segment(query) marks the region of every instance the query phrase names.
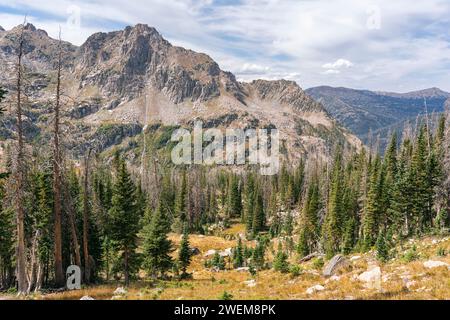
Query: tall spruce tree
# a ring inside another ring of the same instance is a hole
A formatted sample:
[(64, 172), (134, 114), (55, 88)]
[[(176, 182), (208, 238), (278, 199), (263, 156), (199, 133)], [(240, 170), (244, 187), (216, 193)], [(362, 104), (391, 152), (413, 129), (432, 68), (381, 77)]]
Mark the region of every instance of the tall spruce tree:
[(173, 261), (170, 254), (174, 251), (172, 242), (168, 238), (167, 236), (170, 230), (170, 227), (166, 211), (164, 205), (160, 202), (156, 211), (152, 216), (151, 223), (144, 226), (142, 231), (143, 237), (143, 267), (152, 278), (164, 277), (167, 271), (171, 269), (173, 265)]
[(173, 231), (178, 233), (182, 233), (184, 232), (183, 228), (187, 227), (187, 179), (186, 172), (184, 169), (182, 175), (181, 185), (176, 196), (175, 202), (175, 213), (176, 217), (173, 226)]
[(136, 206), (135, 193), (136, 189), (127, 170), (126, 165), (124, 160), (120, 160), (119, 168), (113, 190), (112, 202), (112, 206), (109, 212), (109, 217), (110, 225), (109, 229), (111, 238), (116, 244), (118, 250), (122, 251), (123, 269), (125, 284), (129, 286), (130, 280), (130, 267), (133, 262), (132, 259), (136, 257), (134, 253), (137, 246), (137, 233), (139, 230), (139, 213)]
[(266, 223), (266, 219), (264, 205), (262, 194), (260, 190), (260, 188), (257, 188), (255, 192), (253, 219), (252, 227), (252, 231), (253, 235), (257, 235), (257, 234), (265, 229)]
[(314, 248), (318, 239), (318, 216), (320, 208), (319, 189), (316, 176), (314, 177), (309, 184), (307, 193), (305, 201), (302, 212), (299, 233), (299, 242), (297, 250), (301, 257), (305, 256), (311, 253)]
[(233, 264), (235, 268), (238, 268), (243, 267), (244, 263), (242, 239), (239, 236), (237, 246), (234, 251), (233, 256)]
[(341, 242), (342, 232), (342, 206), (343, 192), (342, 183), (343, 179), (342, 168), (342, 152), (339, 147), (334, 158), (334, 163), (331, 177), (328, 206), (322, 230), (325, 253), (328, 258), (330, 258), (339, 251)]
[(243, 215), (247, 233), (252, 233), (253, 227), (253, 223), (255, 195), (255, 184), (254, 177), (252, 173), (248, 176), (245, 188), (244, 209), (244, 213)]
[(412, 195), (411, 199), (412, 205), (412, 220), (413, 232), (416, 234), (421, 234), (424, 230), (426, 224), (430, 223), (429, 218), (431, 214), (429, 210), (430, 191), (428, 185), (429, 182), (428, 177), (428, 152), (426, 132), (425, 126), (422, 126), (419, 131), (415, 144), (412, 159), (410, 171), (411, 180), (413, 188), (412, 189)]
[(0, 287), (4, 289), (10, 288), (14, 275), (13, 257), (14, 253), (14, 228), (15, 230), (14, 221), (14, 210), (8, 206), (6, 199), (6, 193), (4, 184), (5, 180), (0, 177)]
[(182, 273), (181, 273), (180, 277), (183, 279), (188, 277), (187, 269), (190, 264), (192, 257), (191, 249), (190, 247), (188, 230), (187, 226), (185, 226), (183, 235), (178, 255), (178, 265)]
[(374, 245), (377, 238), (379, 222), (381, 211), (381, 201), (382, 185), (380, 182), (380, 180), (383, 175), (381, 171), (381, 160), (379, 156), (377, 156), (374, 161), (371, 168), (371, 174), (369, 183), (368, 188), (367, 199), (364, 210), (363, 223), (364, 249), (368, 250)]
[(242, 212), (242, 200), (241, 195), (240, 180), (237, 176), (233, 175), (231, 175), (229, 179), (228, 200), (227, 206), (228, 216), (231, 218), (240, 217)]

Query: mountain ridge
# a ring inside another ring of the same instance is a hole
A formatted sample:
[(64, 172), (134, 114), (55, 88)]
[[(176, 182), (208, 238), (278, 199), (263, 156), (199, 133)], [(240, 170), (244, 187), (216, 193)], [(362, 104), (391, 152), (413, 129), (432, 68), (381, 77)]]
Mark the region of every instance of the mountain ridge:
[(446, 101), (450, 98), (450, 93), (444, 91), (438, 88), (432, 88), (404, 93), (381, 92), (366, 90), (359, 90), (342, 87), (321, 86), (307, 89), (306, 93), (323, 105), (329, 113), (343, 125), (353, 132), (362, 140), (367, 143), (371, 138), (372, 132), (383, 132), (381, 139), (386, 140), (387, 128), (391, 127), (416, 117), (429, 113), (438, 113), (443, 112)]
[[(153, 123), (171, 126), (189, 126), (194, 119), (201, 119), (222, 126), (246, 127), (250, 126), (278, 128), (287, 147), (287, 156), (297, 160), (301, 157), (311, 155), (329, 158), (332, 147), (339, 142), (358, 148), (362, 145), (359, 140), (335, 122), (329, 115), (323, 106), (312, 99), (294, 81), (280, 80), (276, 81), (256, 80), (250, 83), (239, 82), (231, 72), (223, 71), (218, 64), (208, 55), (172, 45), (159, 34), (155, 28), (141, 24), (118, 31), (95, 33), (88, 38), (85, 43), (78, 47), (62, 41), (63, 69), (62, 86), (65, 96), (72, 97), (66, 103), (69, 107), (67, 120), (73, 125), (83, 129), (73, 134), (77, 140), (95, 138), (95, 133), (102, 125), (138, 125), (144, 128)], [(43, 107), (54, 96), (56, 55), (58, 51), (58, 40), (53, 39), (29, 23), (24, 28), (25, 38), (24, 65), (27, 69), (31, 86), (27, 89), (34, 104), (31, 111), (35, 114), (29, 126), (36, 126), (35, 130), (44, 133), (48, 128), (48, 122), (38, 119), (48, 119), (48, 110)], [(0, 78), (0, 85), (14, 91), (14, 61), (16, 49), (14, 45), (21, 27), (0, 33), (0, 60), (6, 65)], [(136, 135), (139, 130), (127, 128), (126, 132)], [(233, 119), (225, 123), (219, 119)]]

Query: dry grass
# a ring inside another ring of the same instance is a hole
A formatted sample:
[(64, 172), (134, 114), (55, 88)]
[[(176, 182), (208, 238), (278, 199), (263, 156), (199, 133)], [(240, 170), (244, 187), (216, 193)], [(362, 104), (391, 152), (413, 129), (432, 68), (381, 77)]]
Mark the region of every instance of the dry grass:
[[(450, 255), (443, 257), (437, 256), (438, 247), (450, 251), (450, 238), (438, 243), (435, 239), (430, 238), (422, 239), (415, 243), (419, 253), (419, 260), (407, 262), (399, 258), (395, 259), (389, 263), (380, 265), (384, 279), (381, 286), (381, 290), (368, 289), (359, 281), (354, 278), (368, 269), (368, 265), (376, 263), (372, 253), (361, 255), (360, 259), (352, 262), (350, 267), (343, 272), (337, 281), (328, 280), (322, 276), (320, 270), (314, 270), (312, 261), (302, 265), (303, 273), (294, 279), (290, 274), (283, 274), (270, 270), (259, 272), (254, 278), (247, 272), (238, 272), (234, 270), (215, 272), (204, 268), (205, 257), (204, 253), (211, 249), (223, 250), (235, 246), (237, 241), (227, 241), (220, 237), (194, 235), (190, 237), (191, 246), (197, 247), (202, 253), (194, 257), (189, 271), (193, 274), (193, 279), (186, 281), (164, 281), (153, 283), (146, 281), (141, 281), (130, 286), (127, 294), (119, 299), (160, 299), (171, 300), (216, 299), (225, 291), (233, 295), (233, 299), (247, 299), (254, 300), (277, 299), (289, 300), (302, 299), (328, 300), (361, 299), (379, 300), (450, 299), (450, 270), (446, 267), (431, 269), (426, 269), (422, 263), (428, 259), (438, 260), (450, 263)], [(97, 299), (111, 299), (114, 291), (120, 284), (113, 283), (76, 291), (29, 297), (35, 299), (78, 299), (87, 294)], [(318, 284), (324, 286), (325, 290), (310, 295), (306, 294), (307, 289)], [(255, 287), (248, 287), (245, 281), (253, 279), (257, 282)], [(181, 236), (171, 234), (170, 238), (178, 245)], [(240, 232), (240, 226), (236, 226), (228, 234)], [(408, 250), (413, 244), (409, 243), (403, 247), (403, 251)], [(409, 281), (409, 289), (405, 286)]]

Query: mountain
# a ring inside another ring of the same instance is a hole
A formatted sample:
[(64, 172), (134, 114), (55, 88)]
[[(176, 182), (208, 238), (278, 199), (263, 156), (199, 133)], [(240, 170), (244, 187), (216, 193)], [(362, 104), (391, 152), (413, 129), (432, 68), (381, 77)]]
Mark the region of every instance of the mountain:
[[(171, 45), (154, 28), (141, 24), (120, 31), (92, 34), (80, 48), (63, 41), (62, 46), (63, 67), (62, 84), (67, 128), (65, 141), (74, 154), (80, 155), (92, 141), (101, 141), (101, 150), (115, 145), (141, 143), (140, 133), (144, 130), (156, 135), (155, 130), (177, 126), (191, 127), (194, 120), (204, 120), (205, 127), (266, 128), (279, 128), (285, 155), (288, 159), (296, 160), (307, 155), (328, 157), (331, 149), (338, 141), (358, 148), (361, 141), (335, 122), (321, 104), (313, 100), (294, 82), (282, 80), (276, 81), (257, 80), (250, 83), (239, 82), (232, 73), (221, 70), (218, 64), (207, 55)], [(46, 32), (28, 24), (25, 28), (24, 62), (29, 103), (26, 122), (28, 138), (36, 140), (48, 138), (51, 118), (49, 103), (54, 100), (58, 51), (58, 41), (49, 37)], [(0, 85), (14, 93), (15, 68), (17, 41), (22, 27), (0, 32)], [(0, 132), (0, 137), (7, 139), (13, 136), (14, 120), (11, 116)], [(167, 144), (167, 138), (162, 144)]]
[(308, 89), (306, 93), (323, 105), (329, 113), (343, 125), (349, 129), (365, 142), (369, 141), (370, 135), (380, 134), (380, 138), (385, 140), (391, 127), (402, 128), (402, 123), (409, 122), (418, 116), (426, 114), (427, 110), (429, 114), (443, 112), (446, 100), (450, 98), (450, 93), (445, 92), (437, 88), (434, 88), (402, 94), (398, 93), (379, 92), (322, 86)]

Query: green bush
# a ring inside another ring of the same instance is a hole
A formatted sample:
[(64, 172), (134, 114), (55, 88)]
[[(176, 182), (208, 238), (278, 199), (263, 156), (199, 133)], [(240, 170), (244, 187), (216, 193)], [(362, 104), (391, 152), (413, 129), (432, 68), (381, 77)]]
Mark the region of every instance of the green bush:
[(416, 246), (415, 245), (404, 254), (403, 259), (406, 262), (411, 262), (417, 260), (419, 257)]
[(229, 293), (226, 291), (225, 291), (219, 296), (219, 300), (223, 300), (228, 301), (233, 299), (233, 295)]
[(298, 265), (291, 265), (290, 269), (289, 271), (292, 277), (295, 278), (299, 276), (300, 276), (300, 275), (303, 271), (302, 267)]
[(444, 249), (445, 248), (439, 247), (437, 251), (437, 255), (441, 257), (445, 257), (447, 254), (446, 250)]
[(314, 269), (318, 270), (323, 268), (324, 264), (323, 258), (315, 258), (313, 261), (312, 265)]

